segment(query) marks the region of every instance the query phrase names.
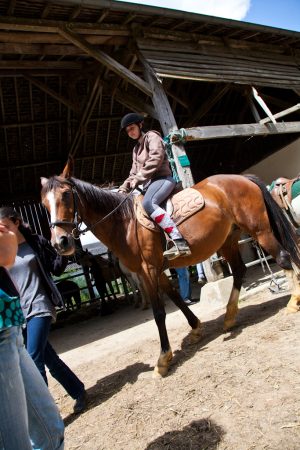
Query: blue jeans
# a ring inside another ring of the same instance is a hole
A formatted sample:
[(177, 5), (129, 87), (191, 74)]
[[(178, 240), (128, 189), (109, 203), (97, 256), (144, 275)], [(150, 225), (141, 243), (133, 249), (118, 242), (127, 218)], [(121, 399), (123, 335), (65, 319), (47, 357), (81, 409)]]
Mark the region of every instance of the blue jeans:
[(52, 318), (48, 316), (45, 317), (33, 317), (28, 320), (26, 332), (26, 346), (29, 353), (47, 384), (47, 379), (45, 365), (47, 366), (51, 374), (64, 388), (73, 399), (77, 399), (84, 391), (84, 385), (65, 363), (61, 360), (51, 345), (48, 340)]
[(190, 275), (188, 269), (185, 267), (181, 268), (176, 268), (177, 276), (178, 274), (179, 290), (180, 294), (183, 300), (187, 299), (191, 299), (191, 290)]
[(57, 408), (40, 374), (25, 348), (20, 327), (15, 326), (0, 331), (0, 446), (0, 450), (15, 450), (19, 449), (26, 450), (38, 449), (45, 450), (62, 450), (64, 446), (64, 425)]
[(203, 263), (202, 262), (198, 263), (197, 262), (196, 266), (198, 277), (199, 278), (203, 278), (203, 279), (207, 278), (205, 276), (203, 265)]

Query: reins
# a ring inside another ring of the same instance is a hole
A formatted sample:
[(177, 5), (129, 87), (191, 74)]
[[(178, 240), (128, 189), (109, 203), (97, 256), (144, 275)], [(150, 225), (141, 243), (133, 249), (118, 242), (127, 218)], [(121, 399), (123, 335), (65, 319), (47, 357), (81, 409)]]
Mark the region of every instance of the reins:
[(80, 236), (85, 234), (87, 231), (91, 231), (98, 225), (106, 220), (116, 212), (128, 199), (132, 195), (134, 188), (130, 191), (120, 203), (110, 212), (101, 219), (82, 230), (79, 227), (83, 221), (80, 217), (79, 221), (78, 207), (78, 203), (77, 198), (80, 202), (82, 204), (81, 200), (75, 185), (69, 181), (65, 182), (70, 185), (73, 197), (74, 209), (74, 221), (60, 221), (50, 222), (50, 228), (54, 228), (56, 226), (60, 226), (67, 225), (74, 226), (71, 232), (72, 237), (76, 240), (80, 239)]

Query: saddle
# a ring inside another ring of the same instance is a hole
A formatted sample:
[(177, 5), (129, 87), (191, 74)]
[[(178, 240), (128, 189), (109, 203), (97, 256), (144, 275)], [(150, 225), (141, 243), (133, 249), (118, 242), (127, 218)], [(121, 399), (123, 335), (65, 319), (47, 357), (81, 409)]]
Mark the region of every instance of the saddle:
[[(174, 221), (176, 225), (179, 225), (204, 207), (205, 202), (201, 193), (193, 188), (187, 188), (178, 192), (172, 193), (165, 204), (161, 205), (168, 213)], [(134, 207), (136, 216), (139, 223), (146, 228), (152, 231), (161, 232), (160, 228), (147, 214), (142, 205), (143, 195), (140, 195), (134, 198)]]
[[(296, 214), (291, 204), (293, 198), (300, 194), (300, 175), (296, 176), (298, 177), (292, 179), (288, 179), (283, 177), (278, 178), (273, 182), (273, 186), (271, 190), (271, 194), (273, 198), (282, 209), (284, 209), (289, 216), (293, 224), (298, 226), (295, 218)], [(299, 184), (299, 189), (297, 188)]]

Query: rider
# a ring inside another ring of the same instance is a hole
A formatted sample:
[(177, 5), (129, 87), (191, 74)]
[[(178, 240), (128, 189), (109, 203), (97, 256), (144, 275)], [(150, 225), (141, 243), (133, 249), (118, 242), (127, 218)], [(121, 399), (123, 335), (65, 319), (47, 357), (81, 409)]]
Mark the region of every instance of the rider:
[(169, 215), (160, 205), (171, 193), (175, 189), (176, 182), (173, 178), (161, 135), (156, 131), (152, 131), (145, 132), (143, 128), (144, 118), (142, 115), (135, 113), (129, 113), (124, 116), (121, 121), (121, 130), (125, 130), (129, 137), (137, 141), (133, 149), (133, 161), (129, 176), (119, 188), (120, 192), (127, 193), (141, 184), (145, 194), (142, 204), (147, 214), (171, 237), (172, 246), (164, 252), (164, 256), (170, 260), (178, 256), (189, 255), (191, 252), (188, 244), (182, 236), (174, 222)]

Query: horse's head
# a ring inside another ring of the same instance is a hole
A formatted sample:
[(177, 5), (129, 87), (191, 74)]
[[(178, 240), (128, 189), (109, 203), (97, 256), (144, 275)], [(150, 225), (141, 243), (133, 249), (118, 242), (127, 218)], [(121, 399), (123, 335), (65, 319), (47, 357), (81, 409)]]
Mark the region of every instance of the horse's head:
[(78, 212), (77, 194), (71, 179), (67, 179), (60, 176), (56, 176), (49, 179), (45, 178), (41, 178), (42, 187), (41, 196), (42, 202), (50, 214), (51, 223), (50, 224), (52, 230), (51, 235), (51, 243), (61, 255), (70, 255), (74, 253), (75, 249), (75, 242), (74, 238), (78, 238), (78, 227), (80, 222)]

